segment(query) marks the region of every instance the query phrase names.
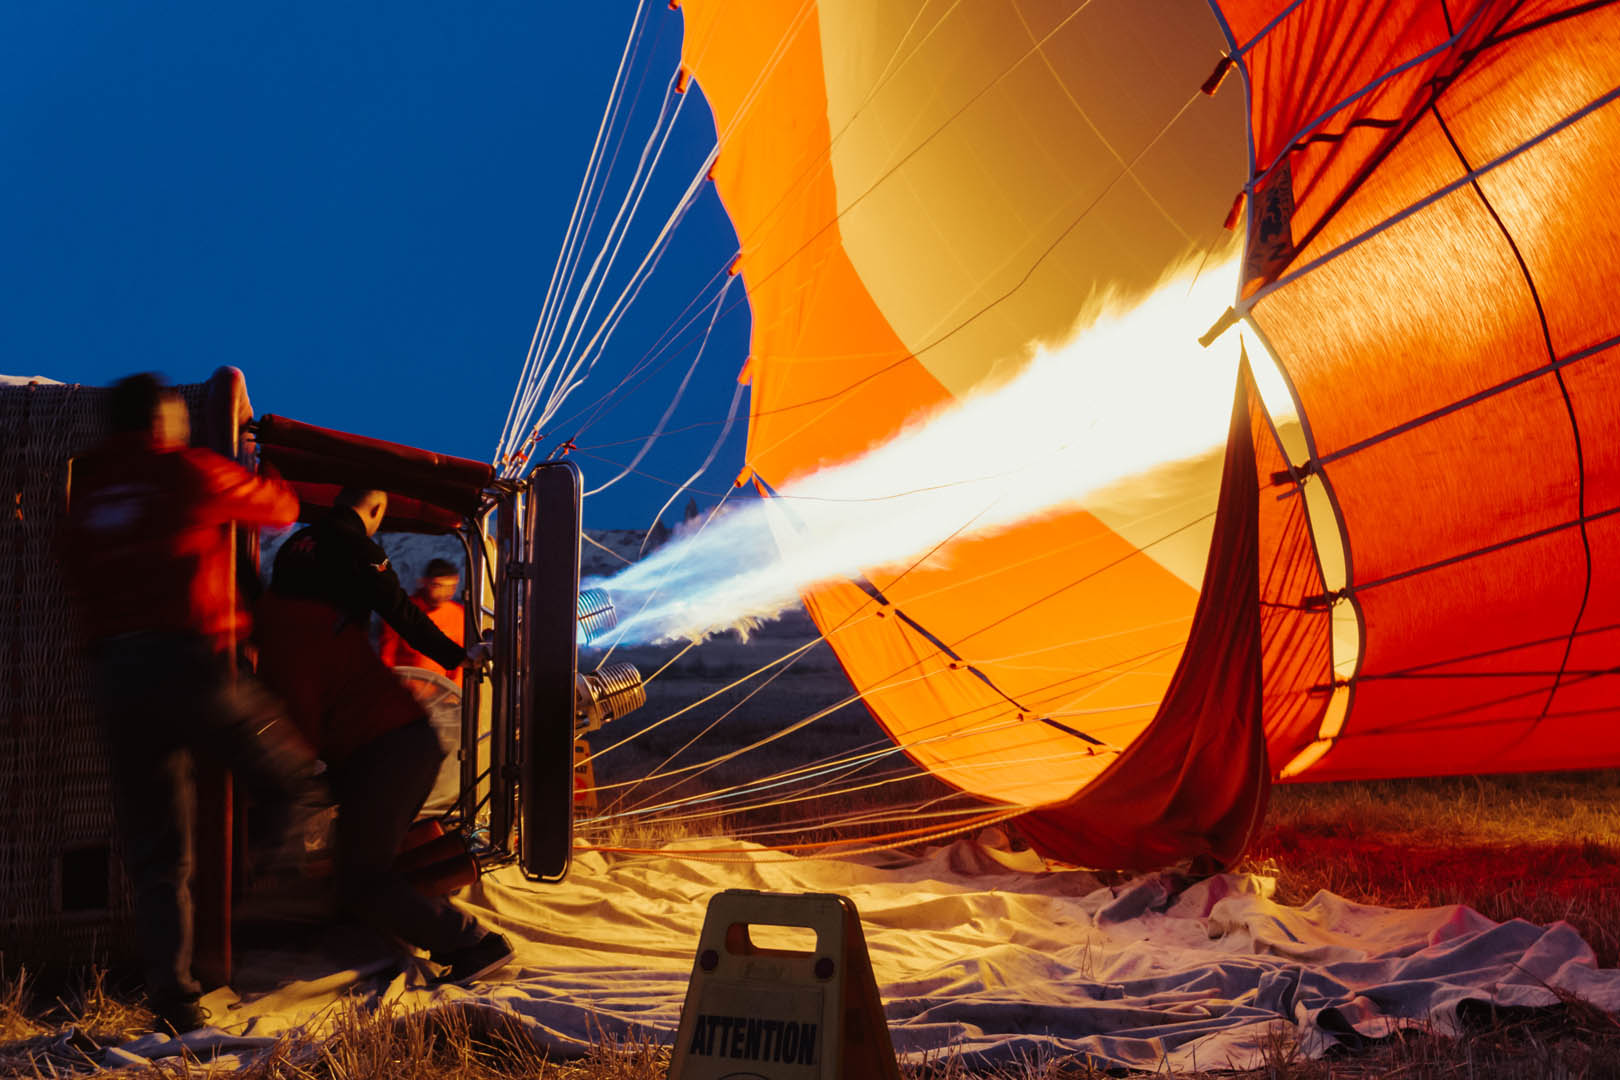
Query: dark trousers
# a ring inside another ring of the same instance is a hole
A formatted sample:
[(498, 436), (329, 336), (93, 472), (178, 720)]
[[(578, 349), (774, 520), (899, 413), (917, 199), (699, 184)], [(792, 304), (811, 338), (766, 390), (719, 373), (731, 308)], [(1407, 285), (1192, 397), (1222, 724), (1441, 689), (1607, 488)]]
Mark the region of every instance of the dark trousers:
[(442, 959), (449, 954), (482, 938), (484, 931), (474, 919), (442, 899), (430, 899), (417, 892), (392, 868), (406, 833), (431, 790), (445, 753), (425, 717), (371, 739), (330, 770), (329, 781), (339, 806), (336, 833), (337, 880), (340, 903), (349, 914)]
[(195, 807), (193, 752), (231, 769), (238, 786), (254, 804), (252, 844), (263, 847), (281, 843), (299, 805), (310, 797), (314, 767), (312, 753), (288, 721), (279, 702), (247, 674), (231, 677), (229, 662), (200, 637), (151, 633), (124, 636), (99, 642), (92, 651), (98, 709), (111, 745), (114, 806), (123, 862), (133, 886), (136, 925), (148, 994), (158, 1004), (195, 997), (201, 989), (191, 972), (193, 934), (190, 884), (193, 862), (192, 835)]

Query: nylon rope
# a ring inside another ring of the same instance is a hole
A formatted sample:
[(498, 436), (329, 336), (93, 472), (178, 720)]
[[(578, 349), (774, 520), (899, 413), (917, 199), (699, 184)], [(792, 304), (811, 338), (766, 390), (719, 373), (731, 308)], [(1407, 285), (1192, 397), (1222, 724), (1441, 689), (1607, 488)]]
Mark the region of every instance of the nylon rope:
[[(796, 851), (821, 850), (850, 841), (827, 841), (759, 848), (719, 848), (699, 850), (676, 850), (584, 845), (578, 845), (575, 850), (617, 854), (652, 855), (668, 858), (728, 863), (757, 863), (799, 861), (803, 859), (845, 858), (881, 852), (961, 835), (1012, 819), (1026, 813), (1028, 808), (1018, 808), (986, 816), (952, 828), (907, 830), (871, 837), (868, 841), (887, 841), (883, 843), (868, 842), (835, 854), (798, 856), (789, 854)], [(781, 858), (726, 858), (727, 855), (750, 855), (760, 849), (781, 853)]]
[(626, 468), (602, 484), (585, 492), (586, 498), (607, 490), (623, 479), (629, 469), (633, 468), (643, 460), (670, 420), (683, 397), (692, 377), (702, 360), (723, 307), (723, 302), (733, 278), (728, 278), (715, 300), (710, 321), (692, 361), (654, 430), (644, 442)]
[[(911, 676), (896, 682), (899, 674), (925, 662), (926, 658), (902, 669), (880, 685), (871, 686), (813, 713), (787, 729), (770, 734), (750, 745), (707, 761), (683, 767), (661, 775), (667, 777), (709, 768), (755, 750), (860, 700), (864, 694), (919, 682), (931, 677), (928, 673)], [(888, 746), (878, 754), (908, 751), (961, 738), (974, 737), (1028, 724), (1024, 719), (1007, 720), (996, 717), (979, 726), (923, 737), (889, 741)], [(991, 702), (921, 725), (912, 732), (913, 736), (930, 728), (966, 718), (987, 709), (1006, 710), (1000, 702)], [(1039, 692), (1102, 673), (1108, 669), (1094, 669), (1058, 680), (1034, 691)], [(1184, 641), (1150, 651), (1137, 658), (1143, 663), (1150, 663), (1157, 657), (1182, 646)], [(764, 779), (770, 781), (822, 766), (820, 762), (783, 771)], [(646, 778), (612, 784), (598, 785), (597, 790), (636, 786)], [(674, 787), (667, 787), (654, 798), (671, 791)], [(1088, 750), (1088, 756), (1098, 756)], [(832, 764), (840, 764), (835, 757)]]
[[(787, 47), (802, 25), (804, 21), (805, 14), (812, 9), (811, 0), (805, 0), (792, 24), (779, 40), (774, 51), (771, 61), (756, 80), (755, 86), (751, 89), (749, 97), (744, 104), (732, 118), (732, 125), (738, 123), (749, 110), (759, 87), (766, 81), (780, 63), (782, 57), (786, 55)], [(685, 209), (689, 207), (690, 203), (713, 164), (714, 157), (718, 152), (719, 140), (717, 140), (715, 148), (711, 151), (698, 174), (689, 187), (687, 194), (683, 199), (677, 213), (684, 214)], [(534, 425), (529, 424), (525, 415), (525, 422), (517, 426), (517, 432), (530, 430), (531, 426), (535, 429), (538, 436), (538, 427), (550, 417), (544, 416)], [(730, 133), (732, 126), (728, 126), (725, 133), (721, 137), (722, 139)], [(662, 244), (667, 237), (661, 234), (658, 244)], [(567, 393), (565, 391), (557, 403), (562, 399), (566, 399)], [(663, 233), (667, 234), (669, 227), (667, 223)], [(686, 95), (682, 94), (683, 103)], [(644, 266), (647, 260), (643, 260)]]
[[(662, 803), (603, 814), (601, 820), (605, 821), (638, 817), (649, 817), (674, 809), (749, 797), (811, 779), (854, 771), (870, 765), (872, 761), (850, 761), (812, 769), (807, 767), (769, 779), (736, 784), (706, 792), (671, 799)], [(1076, 749), (1055, 753), (1042, 751), (1034, 755), (1010, 757), (988, 757), (974, 764), (977, 769), (1004, 768), (1011, 766), (1070, 761), (1094, 760), (1102, 756)], [(1022, 726), (1022, 722), (1007, 721), (983, 726), (981, 734)], [(793, 799), (778, 797), (756, 805), (755, 809), (781, 805)], [(919, 779), (931, 774), (913, 770), (895, 779)], [(1045, 787), (1045, 780), (1030, 780), (1020, 786), (1025, 789)], [(942, 741), (955, 736), (941, 736), (929, 741)], [(721, 809), (713, 814), (723, 814), (731, 811)], [(887, 750), (882, 756), (893, 756)]]
[[(975, 727), (921, 738), (915, 736), (933, 727), (963, 719), (988, 708), (999, 708), (998, 703), (989, 703), (923, 725), (911, 733), (913, 737), (902, 741), (890, 739), (871, 744), (841, 759), (836, 754), (795, 769), (785, 770), (765, 779), (774, 780), (786, 776), (797, 775), (824, 765), (835, 767), (847, 762), (886, 756), (964, 737), (977, 736), (1024, 725), (1027, 721), (994, 719)], [(1181, 646), (1183, 641), (1143, 654), (1138, 659), (1140, 664), (1151, 663), (1155, 658)], [(1058, 680), (1036, 691), (1050, 690), (1081, 678), (1087, 678), (1100, 672), (1093, 670)], [(848, 705), (861, 698), (858, 693), (807, 719), (807, 723)], [(712, 767), (713, 761), (699, 763), (663, 774), (669, 776)], [(642, 781), (638, 780), (615, 784), (599, 785), (598, 790), (619, 787), (632, 787)], [(744, 748), (730, 757), (740, 756), (772, 740), (768, 737), (752, 746)], [(653, 798), (663, 797), (673, 792), (677, 785), (667, 786)], [(632, 809), (644, 809), (647, 805), (645, 800)], [(747, 787), (751, 784), (741, 784), (725, 790)], [(918, 676), (906, 681), (919, 681), (927, 676)], [(878, 750), (868, 753), (868, 747), (881, 746)], [(1097, 756), (1088, 750), (1088, 755)]]
[[(718, 695), (729, 691), (762, 674), (778, 664), (785, 662), (793, 662), (806, 651), (823, 641), (829, 641), (833, 635), (847, 628), (845, 623), (852, 627), (877, 616), (865, 610), (873, 602), (869, 599), (846, 618), (845, 622), (779, 657), (770, 661), (706, 698), (660, 720), (636, 733), (593, 754), (586, 760), (591, 762), (665, 723), (675, 719)], [(939, 595), (1020, 567), (1045, 556), (1041, 555), (1028, 558), (1006, 566), (999, 567), (972, 577), (951, 582), (912, 598), (910, 603)], [(1184, 620), (1178, 619), (1122, 629), (1111, 634), (1090, 636), (1051, 646), (1046, 646), (1009, 657), (1015, 659), (1027, 655), (1033, 655), (1077, 644), (1083, 644), (1113, 636), (1119, 636)], [(936, 546), (889, 583), (891, 589), (913, 568), (933, 556)], [(1164, 541), (1183, 530), (1179, 528), (1150, 543), (1148, 548)], [(892, 687), (886, 684), (869, 686), (863, 692), (868, 693)], [(1071, 547), (1083, 546), (1095, 542), (1095, 538), (1076, 542)], [(1117, 560), (1102, 569), (1108, 569), (1123, 560)], [(981, 663), (995, 663), (995, 659), (977, 661)], [(910, 668), (904, 668), (890, 676), (897, 675)], [(931, 657), (925, 657), (921, 664)], [(1195, 500), (1184, 500), (1189, 503)]]
[[(591, 368), (600, 356), (607, 342), (629, 308), (629, 303), (635, 299), (661, 260), (677, 228), (695, 203), (707, 174), (705, 170), (695, 175), (679, 202), (666, 220), (650, 250), (633, 272), (629, 282), (599, 326), (589, 345)], [(544, 414), (534, 425), (536, 435), (578, 385), (577, 381), (551, 400)]]
[[(769, 837), (801, 837), (842, 833), (847, 834), (850, 830), (905, 822), (914, 823), (924, 816), (941, 824), (986, 812), (985, 804), (937, 808), (929, 804), (934, 800), (925, 800), (863, 814), (840, 812), (810, 815), (793, 823), (775, 822), (748, 826), (737, 822), (720, 821), (709, 831), (688, 831), (686, 823), (678, 821), (662, 821), (637, 825), (619, 825), (592, 832), (586, 842), (631, 844), (640, 836), (666, 831), (675, 833), (685, 840), (695, 839), (766, 843)], [(705, 829), (700, 822), (691, 829)]]
[[(574, 432), (572, 439), (577, 443), (588, 429), (612, 411), (623, 399), (615, 397), (637, 380), (648, 377), (662, 369), (663, 363), (654, 363), (667, 352), (673, 360), (675, 347), (684, 333), (696, 325), (707, 305), (703, 298), (713, 284), (726, 273), (733, 255), (728, 257), (703, 284), (653, 343), (610, 390), (557, 422), (563, 428), (583, 416), (585, 420)], [(637, 442), (644, 436), (638, 436), (622, 444)]]
[(821, 815), (802, 819), (805, 827), (799, 828), (783, 825), (742, 828), (711, 834), (733, 841), (751, 841), (766, 837), (801, 835), (808, 831), (825, 833), (843, 831), (859, 827), (911, 820), (923, 815), (941, 819), (957, 818), (983, 813), (983, 806), (977, 806), (935, 810), (924, 804), (907, 804), (895, 810), (884, 810), (869, 814)]
[[(908, 750), (953, 739), (981, 735), (1001, 728), (970, 728), (937, 735), (918, 737), (931, 728), (963, 719), (988, 708), (1000, 708), (999, 703), (992, 702), (972, 709), (950, 715), (920, 726), (911, 732), (911, 738), (901, 741), (886, 739), (878, 743), (870, 743), (849, 754), (847, 760), (858, 759), (874, 746), (882, 746), (881, 754), (901, 750)], [(1135, 667), (1092, 669), (1060, 679), (1031, 691), (1038, 694), (1051, 691), (1070, 683), (1099, 675), (1112, 676), (1128, 674), (1184, 645), (1184, 639), (1140, 655), (1132, 661)], [(625, 787), (632, 789), (647, 780), (689, 774), (675, 785), (669, 785), (649, 798), (657, 799), (673, 791), (676, 786), (721, 763), (721, 759), (711, 759), (665, 772), (659, 772), (617, 784), (598, 785), (598, 790)], [(807, 723), (860, 700), (861, 695), (856, 693), (817, 714), (813, 714), (803, 723)], [(927, 678), (925, 673), (896, 683), (893, 676), (881, 686), (866, 687), (865, 694), (881, 689), (891, 689)], [(1105, 678), (1089, 689), (1087, 693), (1097, 691), (1112, 682), (1113, 678)], [(835, 754), (811, 765), (838, 763), (840, 759)], [(745, 753), (764, 744), (768, 739), (744, 749), (737, 754)], [(1021, 719), (1013, 722), (1013, 726), (1023, 723)], [(647, 800), (643, 800), (637, 807), (644, 806)], [(994, 724), (1001, 725), (1002, 721), (996, 720)], [(1097, 730), (1109, 730), (1105, 727)]]
[[(591, 348), (590, 343), (580, 348), (587, 327), (615, 266), (636, 216), (689, 97), (666, 91), (666, 109), (671, 96), (676, 98), (673, 111), (661, 111), (655, 126), (653, 139), (645, 148), (606, 236), (579, 290), (557, 348), (560, 365), (569, 374), (559, 376), (545, 412), (548, 419), (561, 387), (573, 379)], [(689, 187), (670, 219), (684, 210), (692, 193)], [(578, 330), (573, 330), (580, 303), (586, 303), (583, 312), (578, 314)], [(654, 247), (640, 265), (645, 266), (653, 253)], [(588, 304), (584, 299), (587, 290), (591, 294)], [(601, 325), (606, 325), (612, 309)], [(627, 286), (621, 297), (630, 291)]]
[[(579, 267), (584, 258), (584, 247), (594, 226), (607, 183), (597, 194), (586, 229), (580, 234), (565, 271), (565, 277), (539, 343), (537, 355), (548, 358), (539, 374), (524, 388), (512, 437), (515, 445), (529, 427), (529, 420), (544, 388), (564, 358), (564, 350), (560, 342), (553, 348), (560, 313), (569, 295), (573, 295), (568, 321), (562, 327), (563, 339), (567, 338), (584, 298), (601, 266), (601, 261), (621, 230), (627, 233), (630, 222), (624, 218), (627, 207), (652, 178), (646, 170), (649, 158), (656, 144), (660, 153), (674, 122), (670, 109), (675, 76), (673, 72), (665, 88), (658, 115), (644, 142), (634, 171), (625, 188), (609, 230), (598, 246), (585, 280), (575, 288)], [(616, 143), (613, 160), (617, 161), (620, 146)], [(677, 111), (684, 98), (675, 104)]]
[[(654, 521), (660, 520), (664, 512), (700, 477), (710, 468), (723, 444), (729, 436), (737, 416), (739, 405), (747, 388), (744, 384), (739, 383), (735, 386), (726, 418), (721, 431), (712, 445), (700, 466), (685, 479), (670, 495), (654, 514)], [(647, 538), (645, 535), (638, 555), (645, 552)]]
[(615, 109), (615, 102), (621, 90), (624, 73), (638, 36), (644, 9), (638, 4), (625, 43), (587, 164), (563, 240), (558, 252), (529, 349), (497, 447), (495, 464), (499, 464), (512, 426), (513, 416), (536, 355), (536, 348), (556, 286), (580, 211), (592, 182), (593, 167), (599, 160), (604, 137)]
[[(639, 207), (640, 197), (650, 182), (657, 163), (686, 99), (683, 95), (673, 94), (673, 75), (670, 85), (666, 87), (659, 113), (643, 147), (614, 217), (592, 260), (583, 280), (574, 289), (571, 278), (568, 286), (574, 297), (555, 348), (552, 344), (553, 324), (541, 338), (541, 353), (548, 356), (538, 377), (526, 390), (518, 412), (523, 421), (517, 428), (520, 433), (530, 428), (529, 420), (552, 373), (566, 368), (570, 355), (567, 344), (588, 292), (596, 281), (611, 248), (615, 260), (624, 236), (629, 231), (628, 210), (632, 205)], [(599, 287), (592, 295), (592, 308), (601, 291)], [(560, 385), (564, 377), (559, 374), (555, 383)], [(672, 98), (678, 98), (671, 112)]]
[[(606, 191), (605, 186), (597, 193), (592, 203), (585, 231), (587, 237), (593, 231)], [(610, 176), (617, 163), (626, 141), (622, 138), (615, 142), (612, 155), (609, 159), (607, 169)], [(638, 82), (634, 97), (638, 102), (646, 82), (647, 74), (644, 70), (642, 77)], [(654, 54), (664, 37), (665, 26), (661, 24), (651, 50)], [(676, 76), (672, 74), (665, 87), (666, 98)], [(578, 251), (569, 271), (570, 276), (578, 263)], [(634, 114), (634, 105), (627, 119), (626, 124)]]
[[(588, 215), (581, 218), (570, 238), (565, 236), (565, 257), (562, 280), (558, 288), (548, 291), (546, 311), (537, 356), (547, 354), (561, 308), (572, 291), (575, 278), (588, 239), (591, 234), (624, 140), (623, 133), (612, 139), (612, 156), (606, 171), (600, 171), (601, 155), (597, 155), (587, 172), (593, 190)], [(674, 72), (665, 85), (659, 116), (660, 121), (667, 109), (670, 91), (674, 83)], [(643, 160), (646, 148), (657, 136), (658, 126), (656, 122), (643, 145)], [(609, 106), (615, 118), (624, 98), (621, 91), (617, 101), (610, 100)], [(526, 425), (520, 422), (513, 425), (513, 438), (519, 438)], [(634, 103), (624, 119), (628, 126), (634, 114), (635, 107)], [(533, 384), (524, 388), (526, 397), (533, 394)], [(642, 84), (638, 84), (637, 98)], [(609, 134), (614, 131), (610, 123)]]
[(591, 537), (587, 533), (581, 530), (581, 538), (590, 544), (617, 559), (621, 562), (627, 565), (634, 565), (634, 561), (629, 559)]

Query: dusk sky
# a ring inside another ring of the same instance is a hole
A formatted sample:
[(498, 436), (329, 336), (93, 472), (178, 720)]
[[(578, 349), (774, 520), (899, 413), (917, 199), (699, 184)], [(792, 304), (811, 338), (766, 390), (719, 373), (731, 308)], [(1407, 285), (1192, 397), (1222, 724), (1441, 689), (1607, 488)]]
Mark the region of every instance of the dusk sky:
[[(448, 7), (418, 2), (335, 4), (303, 1), (273, 5), (16, 2), (0, 13), (0, 164), (6, 211), (0, 218), (1, 372), (101, 385), (131, 371), (157, 369), (178, 382), (201, 380), (222, 363), (243, 368), (256, 410), (489, 461), (510, 403), (634, 11), (626, 0), (578, 5), (496, 2)], [(706, 317), (662, 357), (662, 366), (579, 434), (580, 409), (598, 400), (644, 355), (736, 246), (729, 224), (710, 189), (680, 226), (669, 251), (547, 443), (577, 435), (588, 487), (610, 478), (656, 425), (696, 353)], [(644, 526), (672, 488), (700, 464), (717, 436), (747, 350), (747, 308), (729, 306), (668, 427), (683, 430), (658, 442), (631, 477), (586, 502), (587, 525)], [(689, 103), (625, 243), (616, 282), (627, 279), (713, 140), (707, 106)], [(653, 3), (633, 72), (642, 110), (631, 118), (601, 223), (616, 206), (678, 53), (681, 16)], [(741, 418), (695, 497), (708, 506), (742, 466)]]

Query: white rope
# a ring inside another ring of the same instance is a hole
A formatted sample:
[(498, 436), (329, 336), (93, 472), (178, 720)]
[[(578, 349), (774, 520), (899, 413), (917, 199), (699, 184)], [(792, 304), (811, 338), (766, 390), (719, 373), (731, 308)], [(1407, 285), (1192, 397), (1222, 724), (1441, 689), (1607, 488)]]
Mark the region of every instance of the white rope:
[(536, 347), (547, 318), (547, 309), (552, 305), (558, 279), (584, 204), (600, 161), (606, 133), (611, 128), (611, 118), (616, 112), (624, 83), (624, 75), (642, 26), (643, 8), (638, 4), (620, 58), (609, 94), (565, 234), (563, 242), (559, 249), (528, 352), (497, 448), (496, 465), (506, 451), (515, 410), (537, 354)]
[(723, 307), (724, 299), (734, 278), (728, 278), (717, 295), (710, 321), (693, 359), (681, 381), (672, 399), (660, 418), (653, 432), (649, 435), (630, 462), (616, 475), (599, 486), (584, 492), (586, 497), (598, 494), (612, 487), (630, 473), (644, 458), (659, 437), (681, 401), (693, 375), (702, 359)]
[(718, 133), (717, 143), (722, 146), (729, 140), (730, 136), (750, 110), (760, 91), (777, 69), (788, 51), (788, 47), (802, 28), (808, 15), (813, 9), (814, 0), (804, 0), (777, 42), (771, 55), (740, 102), (727, 127)]
[(568, 343), (577, 322), (589, 316), (589, 306), (582, 318), (581, 311), (586, 295), (603, 272), (603, 264), (610, 249), (616, 254), (624, 235), (628, 232), (632, 205), (639, 205), (639, 198), (650, 181), (657, 162), (686, 100), (686, 95), (674, 93), (674, 75), (672, 74), (657, 116), (606, 234), (578, 288), (573, 290), (574, 300), (554, 348), (548, 336), (542, 348), (550, 354), (547, 372), (560, 361), (565, 364), (569, 351)]
[(770, 669), (806, 651), (820, 640), (819, 638), (794, 649), (719, 689), (634, 733), (594, 753), (576, 765), (588, 764), (659, 727), (674, 720)]
[[(733, 427), (746, 386), (739, 382), (734, 389), (733, 396), (722, 429), (700, 466), (688, 476), (660, 507), (654, 516), (654, 521), (661, 519), (663, 513), (668, 510), (675, 500), (703, 475), (711, 466)], [(638, 554), (644, 554), (648, 537), (651, 535), (650, 530), (643, 538)]]
[[(671, 120), (671, 99), (685, 96), (672, 93), (676, 75), (672, 74), (665, 90), (659, 113), (645, 142), (614, 219), (593, 260), (584, 282), (576, 288), (575, 281), (580, 259), (575, 259), (564, 276), (564, 281), (558, 292), (560, 299), (538, 344), (538, 355), (544, 359), (540, 374), (525, 387), (517, 411), (520, 419), (513, 436), (530, 428), (528, 421), (546, 385), (563, 356), (562, 346), (552, 347), (557, 333), (557, 320), (568, 296), (573, 295), (573, 303), (568, 309), (568, 319), (561, 329), (561, 340), (566, 341), (588, 290), (600, 268), (604, 256), (617, 237), (626, 209), (644, 176), (648, 160), (656, 144), (661, 147), (660, 138), (667, 138), (666, 126)], [(581, 252), (588, 237), (588, 228), (579, 241)], [(677, 115), (681, 102), (674, 102)], [(594, 209), (590, 220), (594, 223)]]
[[(663, 355), (671, 350), (682, 335), (700, 319), (707, 308), (707, 302), (699, 303), (710, 287), (726, 273), (732, 258), (728, 256), (727, 261), (722, 263), (699, 288), (694, 296), (668, 324), (643, 355), (610, 390), (555, 423), (565, 426), (588, 413), (590, 414), (572, 436), (576, 441), (610, 411), (609, 403), (631, 383), (636, 380)], [(624, 441), (633, 443), (638, 437)]]
[(634, 565), (634, 561), (627, 558), (591, 537), (587, 533), (581, 530), (581, 538), (585, 541), (612, 556), (627, 565)]
[[(664, 772), (655, 772), (639, 779), (601, 786), (604, 788), (632, 788), (649, 779), (683, 776), (682, 780), (673, 785), (667, 785), (659, 792), (648, 797), (656, 800), (676, 787), (702, 773), (802, 728), (860, 700), (867, 694), (894, 689), (926, 680), (933, 675), (927, 672), (896, 678), (901, 673), (897, 672), (886, 679), (866, 687), (830, 706), (817, 711), (790, 726), (740, 749), (722, 754), (710, 759)], [(996, 718), (977, 725), (915, 738), (930, 727), (963, 719), (986, 708), (1001, 709), (1011, 703), (996, 701), (965, 712), (954, 714), (918, 728), (912, 733), (913, 737), (904, 741), (887, 741), (882, 749), (871, 754), (873, 759), (918, 748), (970, 737), (976, 737), (1026, 725), (1031, 721), (1017, 718)], [(1032, 693), (1050, 691), (1076, 679), (1105, 674), (1114, 676), (1089, 689), (1088, 694), (1117, 680), (1120, 676), (1132, 673), (1134, 669), (1119, 669), (1111, 666), (1077, 673)], [(771, 781), (813, 768), (834, 767), (842, 763), (837, 755), (806, 766), (766, 776), (762, 781)], [(1077, 756), (1092, 757), (1107, 753), (1118, 753), (1123, 747), (1110, 744), (1101, 744), (1093, 750), (1076, 751)], [(766, 668), (761, 668), (737, 681), (728, 690), (751, 678), (763, 673)], [(794, 660), (801, 653), (822, 640), (818, 638), (794, 651)], [(867, 746), (852, 752), (849, 761), (867, 754)], [(1144, 663), (1149, 662), (1172, 646), (1167, 646), (1149, 654), (1149, 658)], [(629, 809), (636, 810), (646, 806), (646, 800)], [(1071, 643), (1082, 643), (1095, 638), (1080, 638)], [(632, 736), (607, 750), (613, 749), (629, 741)], [(1108, 730), (1103, 728), (1091, 730), (1087, 733), (1094, 736), (1097, 730)], [(980, 764), (973, 767), (981, 769), (988, 766)], [(913, 663), (906, 670), (919, 666)], [(1037, 710), (1043, 715), (1049, 715), (1043, 710)], [(1030, 652), (1045, 651), (1049, 647)]]
[[(707, 164), (713, 160), (712, 152), (704, 166), (696, 173), (657, 235), (648, 252), (632, 273), (626, 285), (612, 305), (574, 366), (572, 376), (588, 360), (585, 369), (586, 376), (605, 351), (607, 343), (663, 256), (675, 231), (694, 204), (707, 177)], [(548, 423), (560, 407), (583, 381), (583, 377), (573, 377), (566, 387), (554, 394), (539, 423)]]
[[(586, 243), (594, 229), (594, 224), (608, 185), (606, 177), (612, 173), (611, 164), (594, 194), (587, 217), (583, 218), (565, 262), (561, 281), (548, 298), (551, 303), (536, 349), (536, 357), (552, 357), (540, 372), (521, 387), (522, 397), (517, 408), (517, 418), (509, 438), (515, 445), (529, 427), (528, 420), (544, 386), (555, 367), (558, 351), (552, 348), (561, 311), (574, 290), (579, 267), (583, 261)], [(658, 117), (644, 142), (637, 173), (646, 161), (648, 151), (659, 138), (663, 126), (669, 119), (669, 107), (678, 72), (672, 71), (666, 83)], [(637, 178), (633, 176), (627, 187), (626, 201), (634, 189)], [(602, 251), (612, 239), (612, 230), (602, 244)], [(571, 315), (578, 310), (578, 297), (570, 311)], [(616, 161), (618, 155), (615, 149), (612, 160)], [(621, 200), (621, 213), (626, 200)]]
[(640, 263), (632, 272), (624, 288), (616, 299), (570, 372), (571, 380), (554, 391), (541, 415), (530, 424), (524, 423), (537, 433), (550, 422), (562, 405), (585, 380), (577, 374), (581, 364), (586, 364), (586, 376), (604, 353), (608, 342), (664, 255), (675, 232), (696, 201), (713, 160), (712, 150), (701, 168), (696, 172), (674, 208), (661, 227), (653, 243)]

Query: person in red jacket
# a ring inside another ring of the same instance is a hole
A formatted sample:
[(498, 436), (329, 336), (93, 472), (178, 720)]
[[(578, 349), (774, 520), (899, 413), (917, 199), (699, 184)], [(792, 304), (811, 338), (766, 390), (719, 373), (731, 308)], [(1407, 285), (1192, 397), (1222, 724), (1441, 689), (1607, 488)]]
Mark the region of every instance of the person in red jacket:
[[(461, 644), (465, 636), (465, 608), (454, 599), (460, 580), (459, 572), (451, 562), (442, 558), (433, 558), (427, 565), (411, 599), (451, 641)], [(416, 667), (444, 675), (459, 686), (461, 682), (460, 666), (447, 668), (407, 643), (393, 627), (384, 622), (380, 633), (378, 653), (383, 663), (391, 667)]]
[(466, 983), (503, 965), (514, 955), (510, 943), (443, 899), (420, 895), (392, 866), (406, 834), (432, 789), (445, 753), (422, 707), (371, 647), (368, 631), (371, 613), (375, 612), (411, 646), (447, 669), (481, 661), (483, 645), (467, 650), (450, 638), (404, 592), (384, 550), (372, 539), (386, 514), (387, 494), (381, 491), (344, 488), (330, 513), (289, 538), (276, 555), (270, 586), (259, 606), (260, 675), (288, 701), (294, 719), (328, 765), (328, 782), (339, 806), (335, 840), (338, 901), (348, 914), (425, 951), (445, 969), (440, 981)]
[(177, 1032), (199, 1027), (207, 1018), (197, 1003), (201, 989), (190, 968), (193, 934), (190, 886), (195, 799), (190, 754), (210, 755), (229, 768), (253, 801), (256, 847), (275, 848), (284, 838), (296, 804), (307, 796), (315, 769), (311, 749), (290, 724), (281, 705), (247, 674), (233, 673), (229, 644), (248, 631), (247, 615), (236, 599), (229, 525), (285, 525), (296, 519), (299, 499), (281, 480), (256, 475), (210, 450), (189, 447), (189, 421), (184, 401), (155, 375), (141, 373), (118, 382), (108, 397), (112, 435), (96, 450), (72, 464), (63, 566), (87, 631), (97, 710), (111, 744), (113, 794), (124, 865), (134, 886), (135, 915), (149, 1000), (161, 1024)]

